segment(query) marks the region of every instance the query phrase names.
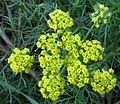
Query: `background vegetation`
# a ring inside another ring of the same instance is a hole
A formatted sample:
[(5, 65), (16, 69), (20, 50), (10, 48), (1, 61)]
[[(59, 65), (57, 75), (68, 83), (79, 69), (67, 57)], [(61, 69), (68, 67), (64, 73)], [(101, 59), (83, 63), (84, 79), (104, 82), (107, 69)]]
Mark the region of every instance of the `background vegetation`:
[[(83, 38), (89, 30), (92, 25), (89, 15), (90, 12), (93, 12), (93, 5), (97, 2), (101, 3), (109, 7), (113, 15), (109, 18), (110, 22), (107, 24), (101, 24), (99, 28), (93, 28), (91, 35), (87, 39), (96, 39), (101, 42), (105, 49), (105, 58), (102, 62), (98, 62), (95, 66), (110, 68), (111, 66), (114, 70), (118, 80), (117, 85), (110, 93), (106, 94), (105, 99), (105, 104), (120, 104), (120, 0), (0, 0), (0, 104), (31, 104), (29, 103), (36, 104), (54, 104), (52, 103), (59, 104), (102, 104), (102, 99), (99, 94), (92, 91), (90, 87), (86, 86), (84, 88), (80, 89), (74, 86), (67, 86), (65, 94), (61, 96), (59, 100), (55, 102), (48, 100), (43, 99), (39, 91), (36, 80), (30, 75), (22, 73), (16, 74), (18, 75), (13, 74), (9, 67), (7, 63), (7, 58), (11, 53), (11, 49), (15, 47), (19, 47), (21, 49), (25, 47), (29, 48), (31, 51), (31, 55), (33, 55), (37, 58), (37, 54), (35, 53), (36, 47), (36, 42), (40, 34), (42, 33), (51, 31), (48, 27), (46, 22), (48, 18), (48, 14), (54, 10), (54, 9), (59, 8), (65, 12), (69, 12), (71, 16), (74, 20), (75, 25), (72, 29), (74, 33), (81, 33)], [(39, 68), (39, 64), (40, 63), (36, 62), (37, 65), (33, 69), (40, 79), (41, 76), (41, 71), (43, 71)]]

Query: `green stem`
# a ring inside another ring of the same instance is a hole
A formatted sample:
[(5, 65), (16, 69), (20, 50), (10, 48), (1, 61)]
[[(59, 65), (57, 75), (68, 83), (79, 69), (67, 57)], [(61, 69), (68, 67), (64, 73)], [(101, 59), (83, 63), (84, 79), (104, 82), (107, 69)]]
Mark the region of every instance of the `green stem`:
[(107, 22), (105, 30), (104, 42), (104, 47), (106, 47), (107, 35), (107, 30), (108, 22)]
[(85, 41), (87, 37), (88, 37), (92, 30), (95, 24), (96, 23), (94, 23), (89, 30), (86, 35), (83, 39), (83, 41)]
[(39, 79), (35, 72), (31, 69), (29, 72), (29, 73), (38, 83)]
[(62, 4), (61, 0), (54, 0), (59, 4), (60, 8), (64, 9), (62, 8), (64, 8)]

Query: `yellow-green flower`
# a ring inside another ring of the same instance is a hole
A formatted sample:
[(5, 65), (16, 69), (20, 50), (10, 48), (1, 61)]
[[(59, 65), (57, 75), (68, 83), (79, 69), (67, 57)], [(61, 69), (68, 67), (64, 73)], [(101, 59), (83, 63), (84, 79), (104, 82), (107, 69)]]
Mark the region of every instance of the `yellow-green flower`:
[[(51, 27), (52, 28), (57, 32), (53, 33), (41, 34), (37, 42), (37, 47), (41, 49), (41, 54), (40, 52), (39, 58), (40, 66), (43, 70), (42, 75), (43, 73), (43, 77), (41, 81), (39, 81), (40, 92), (41, 92), (44, 98), (49, 98), (53, 100), (57, 100), (59, 98), (57, 97), (61, 95), (61, 92), (64, 92), (65, 81), (61, 76), (60, 78), (60, 74), (63, 74), (63, 70), (67, 70), (67, 76), (66, 74), (67, 81), (71, 84), (78, 86), (80, 88), (89, 83), (90, 81), (90, 77), (89, 72), (87, 68), (87, 63), (91, 61), (97, 61), (102, 60), (103, 56), (102, 56), (104, 49), (99, 41), (95, 40), (91, 40), (91, 41), (88, 40), (84, 42), (82, 42), (80, 37), (79, 34), (74, 34), (66, 28), (70, 27), (73, 25), (73, 21), (69, 16), (68, 14), (58, 9), (53, 12), (49, 14), (50, 18), (51, 19), (47, 21), (50, 28)], [(99, 85), (98, 88), (98, 90), (104, 89), (104, 88)], [(114, 72), (110, 69), (109, 72), (112, 73)], [(96, 76), (95, 76), (96, 79), (100, 77)], [(109, 90), (111, 87), (112, 86), (109, 86)], [(96, 83), (92, 83), (95, 85), (96, 85)]]
[(102, 47), (100, 42), (96, 40), (90, 40), (92, 41), (87, 40), (86, 42), (82, 42), (84, 43), (80, 46), (83, 48), (79, 51), (79, 54), (81, 54), (83, 58), (83, 62), (86, 63), (87, 63), (91, 60), (92, 61), (96, 61), (104, 59), (103, 58), (103, 54), (102, 56), (104, 49), (103, 47)]
[(65, 29), (72, 26), (73, 24), (73, 20), (69, 15), (69, 13), (66, 13), (60, 10), (61, 9), (57, 9), (55, 10), (51, 13), (49, 14), (50, 18), (51, 19), (47, 21), (48, 24), (50, 28), (54, 29), (55, 30), (60, 30), (58, 29), (62, 30), (60, 29)]
[[(102, 58), (102, 54), (104, 50), (104, 49), (101, 45), (99, 41), (95, 40), (88, 41), (82, 42), (80, 36), (77, 34), (73, 34), (73, 33), (69, 31), (66, 31), (62, 33), (60, 37), (59, 38), (59, 33), (46, 34), (45, 36), (42, 35), (41, 35), (37, 43), (41, 44), (40, 47), (38, 45), (37, 47), (43, 49), (41, 52), (39, 59), (40, 65), (43, 69), (43, 75), (48, 75), (59, 74), (63, 66), (66, 66), (68, 71), (68, 75), (67, 77), (69, 82), (72, 84), (76, 85), (80, 88), (84, 86), (85, 84), (89, 82), (89, 74), (86, 66), (82, 64), (80, 59), (84, 59), (83, 60), (84, 63), (88, 63), (90, 60), (95, 61), (101, 60)], [(76, 70), (73, 75), (73, 73), (71, 67), (75, 70)], [(43, 38), (44, 36), (46, 38)], [(44, 48), (41, 47), (44, 46)], [(84, 72), (81, 71), (84, 70)], [(80, 75), (80, 79), (79, 77)], [(42, 39), (41, 37), (42, 36)], [(43, 41), (44, 40), (46, 41)], [(77, 76), (74, 76), (75, 75)]]
[[(80, 88), (84, 86), (84, 85), (89, 83), (89, 74), (88, 70), (85, 65), (84, 65), (79, 62), (79, 64), (77, 63), (75, 63), (72, 65), (74, 66), (70, 65), (69, 65), (67, 69), (68, 73), (68, 74), (67, 78), (71, 85), (72, 84), (78, 86)], [(75, 64), (76, 64), (75, 67), (74, 64)], [(78, 61), (74, 61), (76, 62)]]
[(90, 81), (91, 85), (93, 88), (93, 90), (97, 92), (101, 95), (102, 95), (109, 92), (111, 90), (116, 86), (116, 81), (118, 80), (114, 77), (113, 76), (114, 71), (111, 69), (108, 70), (110, 71), (107, 71), (103, 69), (101, 70), (103, 71), (98, 70), (94, 71), (92, 75), (92, 77)]
[(11, 68), (13, 72), (17, 73), (20, 72), (25, 71), (26, 73), (30, 71), (29, 70), (32, 66), (33, 64), (32, 63), (34, 60), (33, 56), (26, 55), (29, 53), (29, 49), (25, 48), (22, 50), (17, 49), (19, 48), (15, 48), (13, 51), (13, 52), (9, 58), (8, 59), (8, 63), (9, 63)]
[(65, 90), (64, 91), (65, 84), (65, 80), (59, 75), (50, 75), (48, 76), (44, 76), (43, 75), (42, 80), (39, 81), (38, 86), (40, 87), (40, 91), (44, 98), (49, 98), (54, 101), (57, 100), (60, 95), (64, 94)]
[(61, 68), (63, 65), (64, 64), (64, 60), (56, 57), (57, 56), (47, 54), (48, 55), (43, 56), (40, 56), (39, 59), (40, 65), (43, 69), (43, 74), (46, 75), (50, 73), (50, 74), (59, 73)]

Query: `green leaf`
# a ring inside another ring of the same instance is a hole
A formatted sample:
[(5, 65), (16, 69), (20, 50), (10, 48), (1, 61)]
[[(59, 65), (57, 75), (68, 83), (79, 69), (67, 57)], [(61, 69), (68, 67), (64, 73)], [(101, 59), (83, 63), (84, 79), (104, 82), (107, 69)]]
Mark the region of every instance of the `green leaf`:
[(14, 92), (20, 93), (21, 94), (29, 100), (30, 103), (31, 101), (31, 104), (40, 104), (33, 99), (25, 94), (18, 90), (13, 86), (4, 81), (0, 79), (0, 86), (2, 86), (2, 87), (13, 91)]

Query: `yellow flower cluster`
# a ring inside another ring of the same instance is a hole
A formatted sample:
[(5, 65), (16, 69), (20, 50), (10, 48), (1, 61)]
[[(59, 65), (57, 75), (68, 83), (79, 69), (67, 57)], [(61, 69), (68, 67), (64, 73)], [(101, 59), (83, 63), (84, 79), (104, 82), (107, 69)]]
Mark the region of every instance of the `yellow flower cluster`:
[(102, 68), (102, 72), (99, 70), (95, 70), (97, 71), (93, 72), (93, 75), (91, 79), (91, 85), (93, 88), (93, 90), (97, 92), (101, 95), (102, 95), (109, 92), (111, 90), (116, 86), (116, 82), (117, 80), (114, 76), (113, 78), (113, 73), (114, 73), (113, 69), (110, 69), (107, 71), (103, 69)]
[(58, 33), (52, 33), (52, 35), (48, 34), (44, 35), (41, 35), (37, 43), (37, 47), (43, 49), (41, 52), (39, 59), (40, 64), (40, 67), (44, 68), (43, 69), (43, 75), (42, 80), (40, 80), (38, 85), (40, 88), (41, 86), (40, 91), (44, 98), (49, 98), (53, 100), (57, 100), (60, 95), (64, 93), (65, 80), (59, 75), (61, 67), (63, 66), (64, 62), (64, 61), (60, 56), (60, 51), (61, 53), (60, 49), (62, 48), (62, 44), (59, 40), (58, 42), (59, 38)]
[[(84, 86), (84, 85), (89, 83), (89, 74), (88, 70), (85, 65), (84, 65), (79, 62), (78, 63), (80, 64), (74, 65), (76, 66), (69, 65), (67, 69), (68, 73), (68, 77), (67, 75), (68, 80), (70, 83), (71, 84), (76, 85), (80, 88)], [(76, 62), (74, 63), (76, 64)], [(79, 67), (76, 67), (77, 66)]]
[[(50, 34), (49, 33), (44, 35), (42, 34), (39, 38), (37, 43), (37, 47), (41, 49), (42, 49), (39, 59), (40, 65), (43, 69), (43, 77), (47, 77), (49, 75), (54, 77), (60, 73), (63, 66), (66, 66), (68, 74), (67, 77), (68, 82), (71, 84), (78, 86), (80, 88), (89, 83), (89, 73), (87, 68), (88, 67), (81, 63), (79, 58), (83, 55), (84, 63), (86, 58), (88, 61), (91, 60), (95, 61), (100, 60), (102, 59), (102, 55), (103, 49), (99, 41), (95, 40), (90, 41), (82, 42), (80, 37), (78, 34), (74, 34), (70, 31), (65, 31), (60, 34), (59, 32)], [(40, 90), (44, 98), (52, 98), (47, 95), (43, 95), (45, 94)], [(84, 52), (86, 55), (86, 57), (83, 54)], [(87, 50), (86, 48), (87, 46)], [(53, 94), (52, 96), (54, 96)], [(45, 96), (47, 97), (44, 97)]]
[(66, 13), (62, 11), (59, 9), (56, 10), (49, 14), (50, 18), (51, 19), (47, 21), (48, 24), (50, 28), (55, 29), (53, 30), (66, 29), (67, 27), (71, 27), (73, 24), (73, 20), (69, 15), (69, 13)]
[[(38, 48), (40, 48), (45, 50), (47, 51), (42, 51), (43, 55), (46, 55), (48, 50), (49, 52), (50, 50), (50, 54), (54, 55), (58, 55), (59, 54), (60, 50), (59, 48), (63, 45), (62, 44), (60, 41), (56, 41), (58, 40), (58, 33), (52, 33), (52, 35), (50, 35), (49, 33), (45, 35), (41, 35), (38, 40), (37, 44), (36, 44)], [(56, 56), (58, 57), (60, 56)]]
[(39, 59), (40, 65), (43, 69), (43, 75), (47, 75), (49, 73), (50, 74), (54, 74), (59, 73), (61, 68), (63, 65), (64, 61), (62, 59), (58, 58), (54, 55), (50, 55), (48, 54), (44, 56), (40, 56)]
[(63, 33), (61, 38), (62, 40), (63, 45), (64, 49), (62, 50), (66, 51), (66, 55), (65, 56), (64, 61), (67, 67), (68, 76), (67, 74), (68, 83), (69, 81), (71, 85), (72, 84), (78, 86), (80, 88), (84, 86), (85, 84), (89, 83), (89, 74), (88, 70), (85, 65), (82, 64), (79, 59), (80, 56), (79, 51), (81, 48), (82, 44), (83, 44), (79, 35), (77, 34), (73, 35), (72, 32), (67, 31)]
[[(69, 52), (70, 51), (74, 49), (72, 48), (77, 49), (77, 46), (81, 46), (82, 44), (82, 42), (80, 36), (77, 34), (73, 35), (73, 33), (69, 31), (67, 31), (63, 33), (61, 38), (62, 40), (62, 42), (64, 46), (65, 50)], [(74, 50), (74, 52), (75, 52), (75, 51)]]
[(27, 73), (33, 64), (32, 63), (34, 60), (33, 56), (26, 55), (29, 53), (29, 49), (25, 48), (22, 50), (17, 49), (19, 48), (15, 48), (13, 51), (13, 52), (9, 58), (8, 59), (8, 63), (9, 63), (12, 70), (12, 71), (16, 73), (24, 71)]
[(58, 37), (58, 34), (56, 33), (52, 33), (52, 35), (48, 34), (44, 35), (41, 35), (37, 43), (37, 47), (43, 49), (41, 52), (39, 59), (40, 65), (43, 69), (43, 74), (46, 75), (49, 73), (53, 74), (55, 73), (59, 73), (60, 70), (63, 65), (64, 61), (64, 60), (60, 58), (60, 48), (62, 47), (62, 43), (59, 41), (57, 41)]
[(53, 101), (57, 100), (60, 95), (64, 93), (65, 80), (59, 75), (50, 75), (48, 76), (43, 76), (41, 81), (39, 81), (38, 86), (40, 87), (40, 91), (42, 94), (44, 98), (49, 98), (53, 100)]
[(103, 23), (101, 22), (106, 23), (107, 21), (107, 19), (111, 14), (108, 7), (106, 7), (103, 5), (99, 3), (97, 3), (94, 7), (95, 12), (90, 14), (90, 16), (92, 20), (92, 22), (94, 22), (95, 27), (97, 27), (98, 28), (100, 23)]
[[(69, 68), (67, 68), (68, 74), (67, 78), (70, 83), (76, 85), (80, 88), (84, 86), (87, 83), (89, 83), (89, 73), (85, 65), (81, 64), (79, 57), (82, 55), (78, 53), (80, 52), (78, 51), (82, 48), (81, 47), (83, 44), (78, 34), (73, 35), (72, 32), (68, 31), (64, 31), (66, 32), (63, 32), (61, 37), (60, 38), (58, 33), (52, 33), (51, 35), (49, 34), (43, 35), (42, 34), (38, 40), (37, 45), (37, 47), (43, 49), (41, 52), (39, 59), (40, 65), (43, 69), (43, 75), (45, 76), (49, 75), (53, 75), (53, 76), (58, 74), (59, 72), (60, 74), (60, 69), (61, 69), (63, 65), (65, 65)], [(53, 53), (52, 50), (55, 50)], [(74, 70), (72, 70), (73, 68)], [(72, 72), (74, 71), (74, 73)]]
[(97, 40), (90, 40), (92, 41), (87, 40), (85, 43), (84, 41), (81, 47), (83, 48), (78, 52), (82, 55), (83, 59), (83, 62), (86, 63), (87, 63), (91, 60), (92, 61), (96, 61), (104, 59), (103, 58), (102, 54), (103, 54), (104, 49), (101, 45), (101, 43)]
[(62, 48), (64, 48), (62, 50), (63, 54), (62, 55), (64, 56), (62, 56), (64, 59), (64, 61), (66, 65), (70, 64), (74, 63), (72, 62), (78, 60), (79, 56), (79, 52), (78, 49), (79, 51), (81, 44), (82, 46), (82, 42), (78, 34), (73, 35), (72, 32), (68, 31), (67, 31), (63, 33), (61, 39), (61, 40), (63, 44)]
[[(48, 20), (48, 25), (55, 30), (57, 30), (56, 33), (52, 33), (52, 34), (49, 33), (40, 35), (40, 36), (36, 44), (38, 48), (42, 49), (39, 57), (40, 67), (43, 68), (43, 76), (41, 81), (40, 79), (38, 86), (41, 87), (40, 90), (44, 98), (49, 98), (53, 100), (57, 100), (60, 95), (64, 93), (65, 81), (65, 79), (61, 77), (62, 71), (67, 70), (67, 76), (66, 74), (67, 81), (71, 84), (78, 86), (80, 88), (84, 86), (86, 84), (90, 83), (90, 75), (86, 65), (83, 65), (91, 61), (97, 61), (102, 60), (103, 56), (102, 55), (104, 48), (102, 47), (100, 42), (96, 40), (94, 40), (82, 42), (80, 37), (79, 34), (73, 34), (71, 31), (67, 30), (63, 30), (73, 25), (73, 21), (69, 16), (68, 14), (58, 9), (51, 13), (50, 14), (51, 20)], [(104, 92), (108, 92), (115, 86), (115, 82), (112, 81), (116, 80), (111, 76), (112, 70), (108, 71), (110, 72), (104, 71), (102, 72), (98, 71), (97, 73), (97, 71), (93, 74), (93, 78), (91, 78), (91, 84), (93, 88), (93, 90), (98, 91), (100, 94)], [(101, 85), (105, 83), (103, 79), (109, 77), (108, 80), (107, 84), (103, 85)], [(98, 76), (95, 80), (95, 76), (98, 72)], [(104, 76), (102, 80), (102, 75), (103, 77), (105, 73), (106, 74), (105, 77)], [(100, 90), (103, 89), (103, 92)], [(98, 81), (98, 83), (95, 82)], [(111, 81), (112, 83), (109, 82)]]

